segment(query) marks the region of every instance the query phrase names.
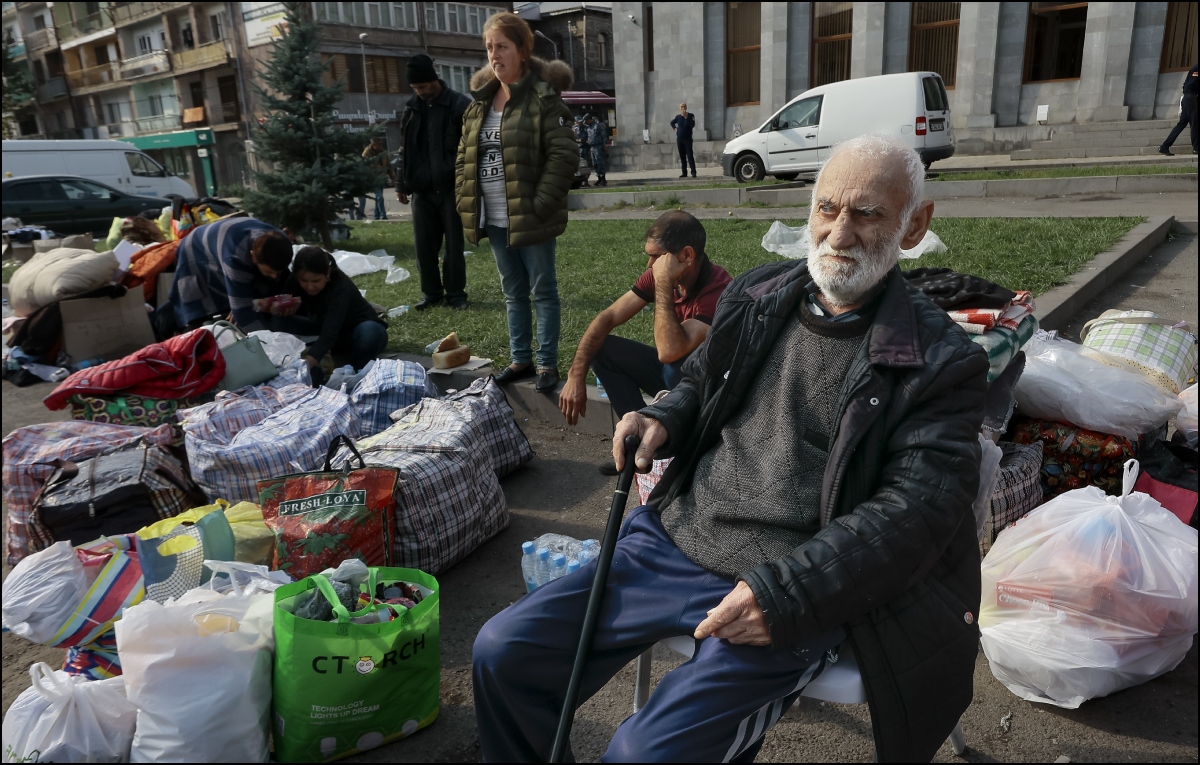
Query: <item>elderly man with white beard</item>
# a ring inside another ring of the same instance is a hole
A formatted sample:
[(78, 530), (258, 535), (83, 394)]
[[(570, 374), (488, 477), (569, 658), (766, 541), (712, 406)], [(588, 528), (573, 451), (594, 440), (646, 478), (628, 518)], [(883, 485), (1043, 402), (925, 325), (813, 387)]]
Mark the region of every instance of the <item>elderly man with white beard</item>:
[[(584, 681), (581, 703), (638, 654), (663, 638), (691, 634), (698, 642), (694, 659), (664, 676), (645, 707), (621, 723), (604, 757), (605, 761), (752, 761), (766, 733), (810, 681), (845, 651), (853, 650), (867, 691), (878, 761), (929, 761), (970, 703), (978, 640), (979, 554), (971, 504), (977, 491), (987, 359), (943, 311), (906, 284), (897, 266), (900, 248), (918, 244), (930, 225), (934, 204), (923, 199), (924, 172), (919, 155), (890, 137), (867, 135), (836, 146), (814, 186), (809, 222), (810, 258), (763, 265), (733, 280), (718, 305), (708, 337), (684, 367), (684, 380), (660, 401), (621, 419), (613, 440), (617, 468), (629, 457), (645, 472), (654, 458), (675, 458), (646, 504), (624, 520)], [(534, 760), (548, 755), (591, 582), (592, 562), (581, 573), (546, 584), (485, 624), (474, 646), (474, 686), (481, 747), (486, 760)], [(642, 439), (636, 455), (624, 455), (622, 443), (632, 433)]]

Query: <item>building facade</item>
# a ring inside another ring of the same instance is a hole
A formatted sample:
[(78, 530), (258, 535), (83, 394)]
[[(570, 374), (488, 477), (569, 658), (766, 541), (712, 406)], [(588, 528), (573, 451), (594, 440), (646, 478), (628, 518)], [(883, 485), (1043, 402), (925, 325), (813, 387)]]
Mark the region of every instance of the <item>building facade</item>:
[(570, 65), (574, 75), (573, 91), (596, 91), (615, 96), (615, 78), (613, 53), (612, 2), (533, 2), (514, 4), (514, 11), (527, 21), (535, 32), (535, 54), (546, 59), (559, 59)]
[(623, 137), (611, 155), (615, 167), (645, 169), (671, 166), (675, 159), (670, 121), (682, 100), (696, 116), (696, 157), (709, 163), (718, 162), (725, 140), (757, 127), (789, 100), (810, 88), (838, 80), (908, 71), (937, 71), (949, 91), (958, 154), (1004, 153), (1050, 137), (1054, 125), (1079, 122), (1110, 122), (1175, 117), (1184, 74), (1197, 63), (1197, 4), (1168, 2), (1043, 2), (941, 3), (825, 2), (698, 3), (614, 2), (613, 15), (618, 132)]
[[(253, 127), (263, 115), (260, 72), (286, 19), (282, 3), (238, 2), (5, 2), (3, 25), (14, 58), (28, 68), (35, 95), (12, 115), (19, 138), (88, 138), (128, 140), (194, 186), (199, 194), (216, 193), (223, 187), (249, 185), (253, 161)], [(380, 2), (318, 2), (306, 6), (322, 28), (321, 54), (331, 67), (327, 77), (346, 81), (346, 93), (337, 108), (339, 121), (351, 130), (362, 130), (375, 121), (385, 123), (389, 148), (399, 147), (399, 118), (411, 91), (404, 73), (408, 58), (419, 52), (428, 52), (448, 86), (466, 92), (471, 75), (486, 62), (481, 27), (492, 13), (512, 9), (509, 3)]]

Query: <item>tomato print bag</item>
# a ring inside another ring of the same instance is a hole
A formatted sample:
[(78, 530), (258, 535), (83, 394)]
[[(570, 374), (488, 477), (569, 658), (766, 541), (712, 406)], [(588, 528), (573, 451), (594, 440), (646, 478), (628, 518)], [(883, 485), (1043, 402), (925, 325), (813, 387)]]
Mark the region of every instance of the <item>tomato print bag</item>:
[[(322, 471), (289, 475), (257, 482), (264, 520), (274, 533), (276, 543), (272, 568), (284, 571), (298, 580), (334, 567), (346, 559), (358, 558), (370, 567), (391, 565), (395, 531), (395, 490), (399, 475), (396, 468), (367, 467), (351, 439), (341, 434), (331, 442)], [(343, 443), (353, 455), (337, 471), (331, 466), (331, 459)], [(352, 468), (353, 458), (357, 458), (359, 467)]]

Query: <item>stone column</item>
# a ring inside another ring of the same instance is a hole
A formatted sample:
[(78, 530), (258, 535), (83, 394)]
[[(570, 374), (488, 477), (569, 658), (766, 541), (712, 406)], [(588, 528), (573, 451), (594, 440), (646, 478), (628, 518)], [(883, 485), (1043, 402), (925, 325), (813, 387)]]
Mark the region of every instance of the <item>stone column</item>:
[(951, 114), (951, 125), (956, 128), (995, 128), (995, 116), (993, 112), (993, 90), (996, 65), (1000, 10), (1000, 3), (962, 3), (961, 7), (958, 42), (958, 56), (955, 91), (952, 95), (953, 110)]
[(645, 58), (643, 4), (639, 2), (614, 2), (612, 11), (614, 74), (617, 107), (617, 119), (618, 143), (641, 145), (643, 131), (646, 127), (645, 96)]
[(855, 2), (853, 6), (853, 12), (851, 52), (851, 77), (856, 78), (880, 75), (883, 73), (886, 2)]
[(788, 97), (788, 30), (789, 2), (762, 2), (761, 9), (760, 120), (764, 120), (772, 113), (783, 106)]
[(1128, 119), (1129, 108), (1124, 102), (1130, 59), (1136, 4), (1127, 2), (1099, 2), (1088, 5), (1082, 68), (1077, 100), (1077, 120), (1081, 122), (1092, 121), (1123, 121)]
[[(663, 80), (658, 80), (663, 113), (676, 114), (681, 100), (687, 102), (689, 111), (696, 116), (696, 125), (693, 132), (693, 141), (707, 141), (709, 136), (704, 116), (707, 112), (706, 103), (705, 16), (694, 4), (678, 3), (657, 3), (656, 8), (656, 26), (659, 14), (667, 15), (668, 11), (676, 16), (671, 26), (678, 28), (678, 36), (669, 39), (682, 43), (672, 47), (669, 57), (677, 60), (679, 93), (670, 93), (662, 88)], [(669, 126), (665, 126), (669, 135)]]

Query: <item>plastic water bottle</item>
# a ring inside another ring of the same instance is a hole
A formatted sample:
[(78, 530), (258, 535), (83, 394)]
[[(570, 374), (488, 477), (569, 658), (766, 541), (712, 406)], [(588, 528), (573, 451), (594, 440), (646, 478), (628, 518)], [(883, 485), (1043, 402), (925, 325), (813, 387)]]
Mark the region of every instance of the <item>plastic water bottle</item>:
[(535, 547), (533, 541), (528, 541), (522, 544), (522, 556), (521, 565), (523, 577), (527, 588), (527, 592), (531, 592), (538, 586), (536, 580), (535, 571), (537, 559)]
[(567, 562), (567, 573), (570, 574), (574, 573), (581, 568), (581, 564), (579, 560), (575, 559), (572, 559)]
[(579, 553), (578, 558), (581, 566), (586, 564), (597, 557), (599, 552), (599, 546), (597, 540), (591, 539), (583, 540), (582, 547)]
[(537, 559), (535, 567), (535, 579), (537, 586), (541, 586), (552, 580), (552, 566), (549, 549), (543, 547), (539, 547), (536, 552)]
[(602, 383), (597, 376), (596, 385), (598, 396), (602, 399), (608, 399), (608, 395)]
[(387, 313), (388, 318), (397, 318), (406, 314), (410, 309), (410, 305), (401, 305), (391, 309)]
[(552, 579), (558, 579), (567, 574), (567, 561), (566, 556), (562, 553), (556, 553), (553, 557)]

